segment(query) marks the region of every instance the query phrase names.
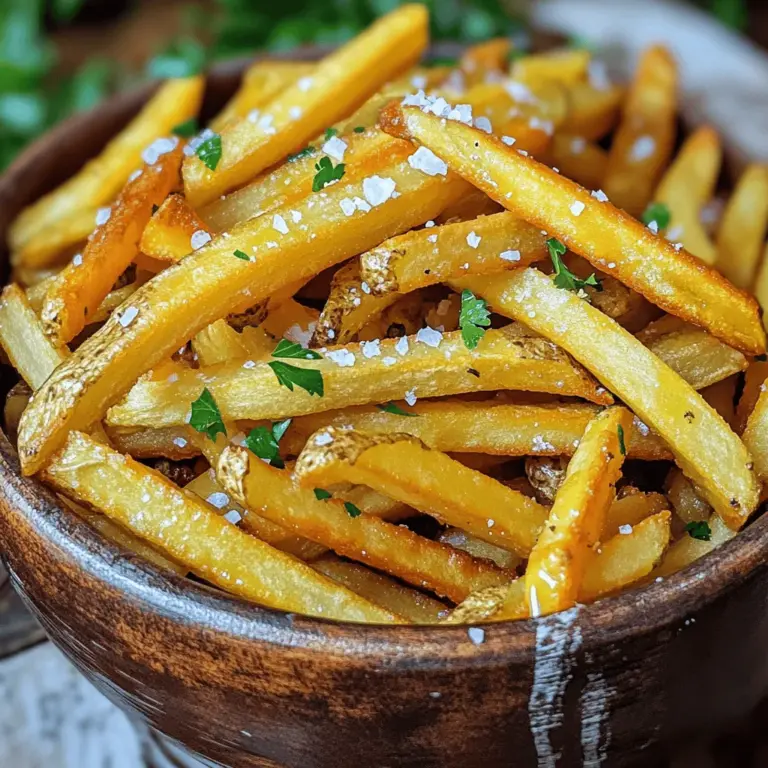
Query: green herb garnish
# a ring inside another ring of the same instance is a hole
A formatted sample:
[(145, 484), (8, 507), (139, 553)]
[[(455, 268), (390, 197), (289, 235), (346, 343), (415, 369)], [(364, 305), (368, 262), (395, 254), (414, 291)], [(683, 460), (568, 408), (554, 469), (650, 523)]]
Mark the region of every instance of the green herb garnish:
[(299, 159), (310, 155), (314, 152), (315, 148), (311, 145), (309, 145), (292, 155), (288, 156), (287, 161), (290, 162), (294, 162)]
[(244, 252), (242, 250), (236, 249), (233, 253), (234, 256), (242, 260), (249, 261), (250, 261), (250, 259), (248, 255)]
[(562, 260), (562, 257), (567, 250), (564, 244), (554, 238), (547, 239), (547, 245), (552, 263), (555, 271), (554, 283), (556, 287), (578, 293), (583, 290), (588, 286), (596, 288), (598, 290), (602, 290), (601, 282), (596, 277), (594, 273), (584, 280), (579, 278), (569, 270)]
[(317, 487), (314, 491), (315, 496), (317, 500), (326, 500), (332, 497), (332, 494), (326, 490), (318, 488)]
[(477, 298), (471, 291), (464, 289), (461, 295), (461, 306), (459, 320), (463, 340), (466, 347), (471, 350), (476, 348), (480, 340), (485, 333), (484, 328), (490, 326), (490, 314), (485, 300)]
[(251, 430), (245, 441), (246, 446), (258, 457), (269, 462), (271, 466), (281, 469), (285, 467), (279, 451), (279, 442), (290, 425), (292, 419), (287, 419), (283, 421), (273, 423), (271, 429), (261, 425)]
[(394, 403), (390, 402), (385, 404), (380, 404), (376, 406), (381, 411), (400, 416), (409, 417), (417, 417), (418, 414), (408, 412), (404, 410), (398, 406)]
[(325, 140), (326, 141), (338, 135), (338, 131), (335, 127), (326, 128), (324, 136)]
[(712, 533), (708, 521), (692, 521), (686, 524), (685, 529), (686, 531), (692, 538), (703, 541), (710, 541)]
[(342, 178), (345, 172), (345, 163), (340, 163), (334, 166), (332, 161), (328, 156), (324, 156), (315, 165), (316, 173), (313, 180), (312, 190), (315, 192), (321, 191), (327, 185)]
[(655, 221), (659, 230), (664, 230), (669, 226), (671, 219), (671, 212), (666, 204), (658, 202), (653, 202), (648, 205), (641, 217), (644, 224), (649, 225)]
[(202, 142), (197, 149), (196, 153), (198, 157), (210, 170), (215, 171), (222, 156), (222, 148), (221, 135), (215, 134)]
[(306, 349), (297, 343), (282, 339), (272, 353), (272, 357), (287, 359), (320, 359), (323, 357), (314, 350)]
[(356, 133), (361, 134), (359, 133), (364, 133), (366, 129), (365, 128), (364, 126), (357, 126), (352, 130)]
[(355, 505), (351, 502), (348, 501), (344, 502), (344, 506), (350, 518), (354, 518), (359, 517), (363, 512)]
[(625, 436), (623, 427), (620, 424), (618, 427), (618, 433), (619, 449), (622, 456), (626, 456)]
[(226, 435), (226, 428), (223, 422), (220, 411), (210, 391), (206, 387), (198, 399), (191, 403), (191, 411), (190, 426), (198, 432), (206, 434), (211, 440), (215, 441), (216, 437), (220, 433)]
[(196, 135), (199, 130), (197, 118), (192, 117), (187, 120), (177, 125), (172, 129), (172, 133), (182, 138), (190, 138)]

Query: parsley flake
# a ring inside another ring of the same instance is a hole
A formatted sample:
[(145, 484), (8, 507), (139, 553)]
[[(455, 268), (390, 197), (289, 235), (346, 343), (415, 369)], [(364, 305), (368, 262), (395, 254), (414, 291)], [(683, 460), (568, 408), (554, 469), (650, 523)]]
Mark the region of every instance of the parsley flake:
[(407, 417), (417, 417), (418, 414), (408, 412), (404, 410), (398, 406), (394, 403), (390, 402), (385, 404), (380, 404), (376, 406), (381, 411), (400, 416)]
[(463, 340), (466, 347), (471, 350), (476, 348), (480, 340), (485, 333), (484, 328), (490, 326), (490, 314), (485, 300), (477, 298), (471, 291), (464, 289), (461, 295), (461, 306), (459, 320)]
[(307, 156), (311, 155), (315, 149), (312, 145), (309, 145), (292, 155), (288, 156), (287, 161), (289, 162), (293, 162)]
[(324, 156), (314, 165), (317, 172), (313, 179), (312, 192), (319, 192), (327, 185), (342, 178), (345, 173), (345, 163), (340, 163), (334, 166), (332, 161), (328, 156)]
[(250, 259), (248, 255), (244, 252), (242, 250), (236, 249), (233, 253), (234, 256), (238, 258), (246, 261), (250, 261)]
[(669, 226), (671, 219), (671, 213), (669, 208), (666, 204), (658, 202), (653, 202), (648, 205), (641, 217), (644, 224), (648, 225), (655, 221), (658, 226), (659, 230), (664, 230)]
[(223, 422), (220, 411), (211, 393), (208, 388), (204, 388), (199, 398), (191, 403), (191, 411), (190, 426), (198, 432), (206, 434), (211, 440), (215, 441), (216, 437), (220, 433), (226, 435), (226, 428)]
[(246, 446), (258, 457), (266, 461), (272, 466), (282, 469), (286, 466), (279, 453), (279, 441), (284, 435), (291, 423), (291, 418), (278, 422), (274, 422), (271, 429), (264, 426), (259, 426), (251, 430), (245, 441)]
[(294, 392), (294, 385), (303, 389), (311, 395), (317, 395), (321, 397), (324, 395), (324, 386), (321, 372), (316, 370), (302, 368), (279, 361), (273, 361), (268, 363), (269, 367), (273, 370), (280, 384)]
[(555, 271), (554, 285), (559, 288), (572, 291), (577, 293), (584, 290), (588, 286), (593, 287), (600, 291), (602, 287), (601, 281), (599, 281), (594, 273), (587, 278), (583, 280), (579, 278), (569, 270), (562, 260), (562, 256), (566, 253), (566, 246), (555, 238), (551, 238), (547, 240), (547, 245), (552, 263)]
[(357, 126), (352, 130), (356, 133), (361, 134), (359, 133), (364, 133), (366, 129), (365, 128), (364, 126)]
[(202, 142), (197, 149), (196, 153), (198, 157), (211, 171), (215, 171), (222, 156), (222, 148), (221, 135), (215, 134)]
[(315, 488), (314, 493), (317, 500), (326, 500), (332, 497), (331, 493), (324, 489), (319, 488)]
[(338, 135), (338, 131), (335, 127), (330, 127), (325, 130), (324, 138), (327, 141), (334, 137)]
[(175, 126), (172, 130), (173, 134), (182, 138), (191, 138), (197, 134), (199, 130), (197, 118), (192, 117), (187, 120)]
[(626, 456), (625, 436), (623, 427), (620, 424), (618, 427), (618, 433), (619, 449), (622, 456)]
[(354, 518), (359, 517), (363, 512), (355, 505), (351, 502), (348, 501), (344, 502), (344, 506), (350, 518)]
[(712, 533), (708, 521), (692, 521), (686, 524), (685, 529), (686, 531), (692, 538), (703, 541), (710, 541)]
[(314, 350), (304, 348), (299, 344), (282, 338), (272, 354), (272, 357), (287, 359), (321, 359), (322, 356)]

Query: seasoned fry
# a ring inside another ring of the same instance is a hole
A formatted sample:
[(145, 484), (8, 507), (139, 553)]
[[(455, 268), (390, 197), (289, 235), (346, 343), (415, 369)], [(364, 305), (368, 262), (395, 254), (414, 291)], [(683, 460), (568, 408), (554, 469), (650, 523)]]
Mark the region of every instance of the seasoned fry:
[(736, 390), (741, 377), (740, 374), (734, 374), (701, 390), (700, 393), (705, 400), (723, 419), (735, 432), (735, 400)]
[(750, 415), (753, 411), (764, 388), (764, 384), (768, 376), (768, 361), (753, 361), (745, 372), (743, 389), (738, 404), (735, 417), (734, 430), (738, 435), (743, 433)]
[(603, 187), (613, 204), (636, 217), (641, 215), (650, 201), (656, 186), (673, 153), (677, 123), (677, 99), (678, 77), (677, 67), (669, 51), (659, 45), (648, 49), (641, 58), (624, 105), (622, 119), (614, 137), (609, 156)]
[(567, 48), (527, 55), (515, 60), (511, 66), (511, 75), (513, 79), (526, 83), (537, 83), (542, 81), (553, 80), (569, 86), (585, 81), (591, 59), (591, 53), (584, 49)]
[(319, 315), (317, 310), (307, 307), (291, 299), (282, 300), (274, 308), (270, 302), (267, 316), (261, 326), (265, 332), (276, 338), (286, 338), (297, 343), (307, 344), (312, 337)]
[(547, 164), (559, 170), (561, 174), (574, 180), (586, 188), (597, 189), (603, 186), (608, 162), (608, 154), (598, 145), (579, 136), (558, 133), (553, 137), (551, 145), (545, 157)]
[[(231, 592), (270, 607), (350, 621), (370, 621), (384, 623), (398, 622), (398, 617), (328, 580), (300, 561), (239, 530), (192, 495), (177, 487), (161, 475), (110, 449), (84, 434), (74, 431), (68, 435), (64, 448), (44, 470), (44, 478), (58, 490), (79, 503), (96, 507), (112, 519), (206, 580)], [(168, 508), (175, 510), (169, 517)]]
[(36, 235), (48, 228), (58, 227), (61, 222), (85, 209), (95, 209), (111, 202), (117, 195), (131, 173), (140, 167), (144, 150), (160, 137), (169, 135), (174, 127), (196, 115), (200, 106), (205, 82), (202, 75), (183, 79), (166, 81), (132, 122), (110, 142), (98, 157), (88, 163), (78, 174), (22, 212), (11, 227), (9, 238), (13, 251), (19, 251)]
[(506, 37), (491, 39), (487, 41), (470, 46), (462, 55), (459, 64), (460, 68), (464, 74), (468, 85), (485, 81), (489, 76), (498, 75), (507, 68), (507, 60), (512, 47), (511, 41)]
[(679, 469), (673, 468), (667, 477), (665, 484), (665, 492), (677, 516), (686, 524), (695, 521), (708, 520), (712, 513), (712, 508), (699, 494), (691, 482), (683, 474)]
[[(444, 452), (466, 452), (513, 457), (530, 455), (549, 456), (568, 456), (572, 455), (589, 422), (600, 410), (595, 406), (579, 403), (530, 405), (443, 399), (433, 402), (420, 401), (411, 407), (403, 403), (398, 404), (405, 412), (415, 414), (415, 418), (407, 418), (369, 406), (313, 414), (294, 419), (282, 442), (288, 454), (298, 454), (311, 434), (325, 426), (350, 427), (357, 430), (387, 434), (406, 431), (432, 448)], [(626, 445), (629, 457), (647, 460), (669, 460), (673, 457), (664, 443), (643, 424), (637, 422), (632, 434), (627, 436)]]
[[(625, 213), (591, 195), (587, 191), (530, 158), (519, 154), (496, 138), (455, 120), (445, 120), (411, 106), (390, 105), (381, 118), (385, 130), (399, 136), (411, 136), (443, 158), (452, 168), (517, 215), (547, 231), (598, 268), (639, 292), (659, 307), (708, 330), (715, 336), (744, 351), (761, 354), (766, 346), (755, 301), (739, 291), (702, 263), (651, 232)], [(606, 253), (614, 260), (606, 262)]]
[(98, 208), (85, 208), (73, 212), (54, 227), (45, 228), (38, 233), (34, 233), (27, 243), (14, 256), (14, 260), (31, 268), (42, 267), (57, 263), (71, 253), (71, 249), (84, 243), (94, 229), (98, 213)]
[(752, 460), (744, 446), (719, 416), (695, 390), (636, 339), (610, 319), (572, 293), (556, 288), (547, 277), (531, 268), (498, 276), (470, 278), (461, 281), (456, 287), (467, 288), (487, 299), (496, 311), (525, 322), (534, 330), (558, 343), (597, 376), (604, 385), (618, 396), (667, 443), (682, 470), (702, 491), (721, 517), (734, 529), (740, 528), (758, 505), (758, 488), (752, 468)]
[(173, 194), (168, 197), (151, 217), (144, 228), (139, 246), (142, 254), (162, 262), (174, 263), (204, 244), (212, 235), (204, 223), (186, 202), (181, 194)]
[[(192, 346), (201, 366), (210, 366), (233, 360), (243, 361), (250, 358), (252, 353), (257, 350), (249, 344), (246, 337), (236, 331), (224, 320), (218, 320), (196, 334), (192, 342)], [(264, 350), (265, 355), (274, 348), (274, 343)]]
[(69, 342), (83, 330), (88, 316), (96, 311), (116, 281), (135, 257), (140, 234), (151, 217), (153, 205), (159, 205), (178, 184), (182, 153), (181, 146), (176, 146), (152, 164), (145, 164), (141, 174), (129, 181), (103, 223), (95, 230), (79, 260), (74, 260), (58, 274), (49, 288), (41, 312), (41, 318), (46, 334), (60, 344)]
[(606, 515), (601, 538), (604, 539), (620, 534), (619, 528), (626, 526), (636, 526), (646, 519), (661, 512), (669, 509), (669, 502), (665, 496), (659, 493), (645, 493), (632, 489), (628, 494), (624, 488), (625, 494), (613, 502)]
[(418, 440), (404, 433), (385, 435), (326, 427), (310, 438), (296, 463), (296, 477), (304, 487), (322, 487), (344, 481), (365, 485), (385, 493), (443, 522), (462, 529), (479, 538), (525, 557), (529, 554), (546, 516), (546, 510), (531, 499), (478, 472), (465, 467), (444, 454), (430, 449)]
[(754, 408), (748, 418), (746, 427), (743, 433), (743, 440), (754, 460), (754, 468), (758, 477), (763, 483), (768, 482), (768, 388), (763, 384), (760, 388), (760, 393)]
[(183, 167), (185, 194), (196, 209), (221, 195), (250, 181), (260, 172), (295, 151), (331, 124), (361, 104), (391, 78), (411, 66), (420, 56), (428, 43), (428, 13), (422, 5), (405, 5), (376, 22), (366, 31), (318, 63), (308, 85), (298, 83), (285, 89), (263, 107), (263, 115), (252, 115), (224, 128), (220, 137), (221, 157), (213, 171), (198, 157), (189, 157)]
[(663, 177), (654, 197), (656, 201), (667, 206), (671, 214), (666, 236), (671, 240), (682, 242), (687, 251), (710, 265), (716, 263), (717, 251), (700, 220), (700, 210), (712, 197), (720, 170), (722, 158), (722, 149), (718, 134), (711, 128), (704, 126), (687, 138), (678, 155)]
[(715, 267), (738, 288), (747, 289), (751, 287), (762, 251), (768, 224), (768, 165), (751, 165), (744, 171), (726, 207), (717, 235), (717, 255)]
[(39, 389), (54, 369), (68, 357), (70, 351), (64, 346), (54, 346), (46, 336), (37, 315), (30, 305), (23, 290), (16, 283), (5, 286), (0, 299), (0, 344), (13, 365), (32, 390)]
[(716, 515), (712, 515), (709, 522), (712, 537), (708, 540), (695, 539), (686, 533), (679, 539), (671, 545), (659, 566), (651, 572), (650, 578), (655, 579), (668, 577), (674, 573), (681, 570), (735, 536), (736, 532), (731, 529)]
[(611, 131), (619, 119), (621, 106), (624, 96), (624, 90), (618, 86), (597, 87), (591, 84), (576, 83), (566, 90), (566, 114), (558, 129), (564, 133), (583, 137), (591, 141), (598, 141)]
[(509, 578), (508, 574), (489, 563), (474, 560), (465, 554), (419, 536), (403, 526), (396, 526), (364, 512), (353, 517), (340, 499), (317, 499), (312, 488), (301, 488), (288, 473), (268, 466), (244, 448), (229, 446), (222, 454), (217, 467), (217, 475), (224, 488), (244, 506), (256, 510), (261, 515), (332, 549), (338, 553), (399, 577), (417, 586), (424, 586), (455, 601), (463, 599), (475, 589), (502, 583)]
[(521, 557), (508, 550), (469, 534), (465, 531), (457, 528), (448, 528), (439, 535), (439, 541), (452, 547), (464, 551), (476, 558), (490, 560), (500, 567), (513, 572), (523, 561)]
[(106, 426), (106, 431), (112, 445), (119, 451), (138, 459), (162, 457), (177, 461), (199, 456), (201, 452), (195, 443), (190, 437), (188, 426), (153, 429), (128, 429), (114, 428)]

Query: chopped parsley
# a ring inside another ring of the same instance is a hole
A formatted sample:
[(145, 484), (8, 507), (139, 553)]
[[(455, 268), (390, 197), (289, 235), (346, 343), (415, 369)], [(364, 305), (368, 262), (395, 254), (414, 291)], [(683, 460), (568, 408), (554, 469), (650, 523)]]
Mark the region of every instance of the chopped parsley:
[[(320, 371), (302, 368), (277, 360), (268, 363), (269, 367), (273, 370), (280, 384), (294, 392), (294, 385), (302, 388), (311, 395), (324, 396), (324, 390), (323, 379)], [(312, 350), (305, 349), (299, 344), (282, 339), (272, 353), (272, 357), (294, 359), (308, 359), (312, 360), (321, 359), (321, 355)]]
[(358, 517), (363, 513), (354, 503), (347, 501), (343, 503), (349, 517), (354, 518)]
[(317, 500), (326, 500), (332, 497), (331, 493), (324, 489), (319, 488), (315, 488), (314, 493)]
[(290, 162), (294, 162), (297, 160), (310, 155), (314, 152), (315, 148), (311, 145), (309, 145), (294, 154), (288, 156), (287, 161)]
[(248, 255), (244, 252), (242, 250), (236, 249), (233, 253), (234, 256), (238, 258), (246, 261), (250, 261), (250, 259)]
[(222, 156), (222, 148), (221, 135), (215, 134), (202, 142), (197, 149), (196, 153), (198, 157), (210, 170), (215, 171)]
[(356, 133), (361, 134), (359, 133), (364, 133), (366, 129), (365, 128), (364, 126), (357, 126), (352, 130)]
[(271, 355), (276, 358), (293, 359), (321, 359), (321, 355), (313, 350), (303, 348), (300, 344), (283, 339), (282, 338)]
[(657, 202), (653, 202), (648, 205), (641, 217), (644, 224), (648, 225), (655, 221), (660, 231), (663, 230), (669, 226), (671, 219), (671, 212), (666, 204)]
[(323, 156), (315, 165), (316, 173), (313, 180), (312, 190), (315, 192), (321, 191), (327, 185), (342, 178), (345, 173), (345, 163), (339, 163), (334, 167), (332, 160), (327, 156)]
[(692, 521), (686, 524), (685, 529), (686, 531), (692, 538), (703, 541), (710, 541), (712, 533), (708, 521)]
[(381, 411), (400, 416), (407, 417), (417, 417), (418, 414), (408, 412), (404, 410), (398, 406), (394, 403), (390, 402), (385, 404), (380, 404), (376, 406)]
[(622, 456), (626, 456), (625, 436), (623, 427), (620, 424), (618, 427), (618, 435), (619, 449)]
[(583, 280), (579, 278), (569, 270), (562, 260), (562, 256), (566, 253), (566, 246), (555, 238), (551, 238), (547, 240), (547, 245), (552, 263), (555, 271), (554, 283), (556, 287), (578, 293), (583, 290), (588, 286), (596, 288), (598, 290), (602, 290), (602, 285), (594, 273), (587, 278)]
[(226, 428), (223, 422), (220, 411), (211, 393), (208, 388), (204, 388), (199, 398), (191, 403), (191, 411), (190, 426), (198, 432), (206, 434), (211, 440), (215, 441), (217, 435), (222, 434), (227, 435)]
[(197, 118), (192, 117), (187, 120), (175, 126), (172, 130), (173, 134), (182, 138), (191, 138), (198, 133), (199, 129)]
[(338, 135), (338, 131), (335, 127), (330, 127), (325, 130), (324, 138), (327, 141), (334, 137)]
[(463, 340), (466, 347), (471, 350), (476, 348), (480, 340), (485, 333), (484, 328), (490, 326), (490, 314), (485, 300), (477, 298), (471, 291), (464, 289), (461, 295), (461, 306), (459, 320)]
[(252, 451), (256, 456), (266, 461), (272, 466), (282, 469), (286, 466), (280, 455), (279, 442), (284, 435), (291, 423), (291, 418), (286, 420), (272, 423), (271, 430), (264, 426), (259, 426), (251, 430), (246, 438), (245, 443), (248, 449)]

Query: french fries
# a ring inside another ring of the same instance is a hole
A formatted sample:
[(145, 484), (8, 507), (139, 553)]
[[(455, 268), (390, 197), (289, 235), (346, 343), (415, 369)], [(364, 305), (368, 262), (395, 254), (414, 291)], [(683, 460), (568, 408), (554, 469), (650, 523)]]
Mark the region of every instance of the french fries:
[(174, 194), (168, 196), (152, 215), (143, 230), (139, 247), (143, 255), (170, 264), (176, 262), (199, 247), (198, 243), (205, 243), (213, 235), (180, 194)]
[(32, 235), (28, 242), (18, 251), (17, 260), (19, 264), (24, 264), (31, 268), (55, 264), (70, 255), (73, 248), (80, 247), (94, 230), (99, 208), (84, 208), (73, 213), (55, 227), (46, 228)]
[(749, 416), (744, 430), (743, 439), (754, 460), (754, 468), (757, 475), (763, 483), (768, 482), (768, 394), (764, 383), (760, 388), (760, 393), (754, 408)]
[(382, 116), (383, 127), (397, 137), (411, 137), (443, 158), (450, 167), (521, 218), (546, 230), (602, 271), (615, 277), (661, 308), (708, 330), (734, 347), (757, 354), (764, 352), (765, 337), (759, 321), (757, 304), (699, 261), (653, 233), (628, 215), (529, 157), (520, 154), (495, 137), (453, 119), (444, 120), (417, 107), (392, 104)]
[(57, 227), (61, 223), (87, 209), (93, 210), (112, 202), (132, 172), (141, 167), (142, 153), (160, 137), (170, 135), (174, 127), (195, 116), (200, 106), (204, 88), (204, 77), (197, 76), (188, 78), (168, 81), (161, 85), (153, 97), (131, 123), (107, 145), (98, 157), (91, 161), (73, 178), (23, 211), (10, 229), (9, 240), (13, 251), (18, 252), (35, 236), (47, 229)]
[(753, 361), (745, 372), (743, 389), (736, 409), (734, 429), (737, 434), (742, 434), (763, 390), (765, 381), (768, 377), (768, 361)]
[(619, 529), (628, 526), (635, 526), (652, 516), (669, 509), (669, 502), (663, 494), (657, 493), (644, 493), (631, 488), (631, 491), (616, 499), (610, 507), (606, 515), (602, 533), (602, 539), (620, 534)]
[(608, 155), (600, 146), (579, 136), (564, 134), (556, 134), (546, 154), (546, 161), (552, 167), (558, 169), (560, 173), (574, 180), (586, 188), (597, 189), (601, 187), (604, 181), (608, 162)]
[(507, 38), (495, 38), (469, 47), (462, 56), (459, 63), (460, 68), (464, 74), (468, 84), (486, 81), (489, 76), (500, 75), (507, 67), (507, 61), (512, 45), (511, 41)]
[(524, 83), (536, 83), (549, 80), (559, 82), (565, 85), (575, 85), (586, 80), (591, 59), (591, 54), (588, 50), (582, 49), (569, 48), (541, 53), (529, 54), (513, 61), (511, 67), (511, 74), (512, 78)]

